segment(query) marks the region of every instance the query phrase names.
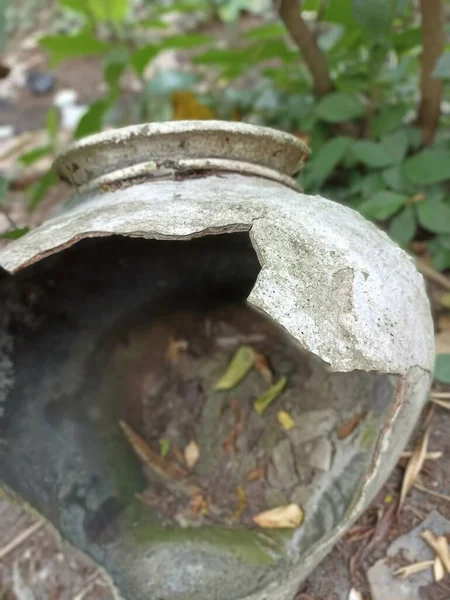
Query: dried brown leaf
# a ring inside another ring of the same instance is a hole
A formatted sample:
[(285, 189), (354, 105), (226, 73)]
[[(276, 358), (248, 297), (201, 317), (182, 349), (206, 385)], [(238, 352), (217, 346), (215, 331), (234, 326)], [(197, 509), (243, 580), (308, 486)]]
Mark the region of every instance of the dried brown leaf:
[(200, 450), (198, 445), (193, 439), (186, 447), (184, 450), (184, 455), (187, 466), (191, 469), (195, 466), (200, 456)]
[(445, 570), (443, 565), (442, 562), (439, 557), (436, 556), (433, 566), (434, 578), (436, 582), (440, 581), (444, 578), (445, 574)]
[(418, 573), (433, 567), (434, 565), (434, 560), (423, 561), (419, 562), (399, 568), (393, 574), (401, 579), (404, 579), (408, 577), (413, 574)]
[(144, 439), (131, 428), (128, 424), (123, 421), (120, 421), (120, 426), (126, 438), (136, 454), (144, 463), (161, 476), (167, 479), (167, 477), (178, 480), (186, 476), (186, 471), (176, 464), (171, 463), (161, 456), (153, 451)]
[(237, 401), (233, 399), (230, 404), (235, 416), (236, 422), (226, 437), (223, 443), (223, 449), (230, 454), (234, 455), (236, 451), (236, 446), (235, 448), (236, 441), (239, 435), (244, 431), (246, 420), (245, 414)]
[(263, 478), (265, 473), (265, 468), (263, 467), (257, 467), (253, 469), (247, 474), (247, 481), (251, 482), (259, 480)]
[(404, 474), (397, 512), (400, 513), (407, 495), (416, 482), (418, 476), (422, 468), (426, 456), (430, 432), (430, 427), (427, 427), (424, 435), (414, 450), (409, 460)]
[(243, 346), (238, 349), (228, 366), (225, 372), (215, 385), (215, 390), (228, 390), (234, 388), (246, 375), (253, 366), (255, 361), (255, 351), (249, 346)]
[(246, 508), (248, 503), (247, 496), (245, 489), (238, 485), (236, 492), (237, 492), (237, 506), (236, 510), (231, 517), (231, 520), (234, 521), (238, 520), (242, 515)]
[(354, 416), (346, 423), (339, 428), (337, 432), (338, 439), (342, 440), (347, 438), (356, 428), (359, 424), (365, 417), (367, 415), (367, 411), (354, 415)]
[(297, 504), (291, 504), (286, 506), (282, 506), (265, 511), (252, 518), (255, 524), (262, 528), (296, 528), (300, 526), (303, 520), (304, 516), (303, 510)]
[(255, 351), (255, 361), (254, 365), (256, 369), (261, 375), (267, 383), (272, 384), (273, 380), (273, 374), (270, 368), (267, 358), (260, 352)]
[(207, 513), (207, 507), (208, 503), (203, 493), (199, 492), (192, 497), (190, 508), (196, 514), (200, 513), (205, 514)]

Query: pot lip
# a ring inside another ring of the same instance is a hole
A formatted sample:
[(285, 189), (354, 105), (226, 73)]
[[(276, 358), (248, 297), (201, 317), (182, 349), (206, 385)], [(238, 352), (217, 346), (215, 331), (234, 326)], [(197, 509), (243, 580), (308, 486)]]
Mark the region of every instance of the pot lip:
[(214, 120), (187, 120), (133, 125), (92, 135), (75, 142), (59, 154), (54, 163), (54, 168), (61, 178), (78, 187), (107, 174), (127, 168), (144, 161), (153, 161), (157, 166), (188, 159), (224, 159), (262, 166), (291, 177), (300, 172), (304, 161), (310, 151), (305, 143), (291, 134), (270, 128), (245, 123)]

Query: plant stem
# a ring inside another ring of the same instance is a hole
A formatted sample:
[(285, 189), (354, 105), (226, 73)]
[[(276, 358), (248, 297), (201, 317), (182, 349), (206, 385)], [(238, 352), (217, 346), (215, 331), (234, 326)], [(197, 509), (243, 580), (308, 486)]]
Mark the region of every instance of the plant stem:
[(444, 49), (444, 13), (442, 0), (420, 0), (420, 7), (422, 19), (422, 27), (423, 47), (421, 63), (421, 99), (418, 113), (417, 126), (422, 130), (424, 145), (430, 145), (434, 138), (441, 113), (441, 103), (443, 87), (441, 80), (433, 78), (432, 74), (437, 61)]
[(330, 76), (328, 64), (325, 56), (319, 47), (315, 38), (303, 19), (298, 0), (275, 0), (275, 4), (278, 9), (280, 17), (284, 23), (292, 39), (298, 47), (305, 62), (311, 74), (313, 81), (313, 88), (314, 94), (318, 97), (322, 97), (333, 91), (334, 85)]

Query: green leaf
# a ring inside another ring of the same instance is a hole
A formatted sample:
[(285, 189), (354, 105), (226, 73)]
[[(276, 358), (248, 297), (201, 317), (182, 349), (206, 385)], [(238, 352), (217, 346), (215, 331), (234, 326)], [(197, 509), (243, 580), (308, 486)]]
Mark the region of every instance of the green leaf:
[(46, 117), (46, 127), (51, 145), (53, 146), (55, 144), (58, 132), (59, 124), (59, 113), (57, 107), (51, 107), (48, 111)]
[(81, 118), (74, 133), (75, 140), (76, 139), (101, 131), (104, 117), (107, 112), (110, 108), (112, 103), (110, 99), (105, 100), (100, 100), (92, 103), (86, 113)]
[(190, 33), (188, 34), (182, 34), (170, 37), (165, 40), (161, 45), (161, 49), (188, 49), (193, 48), (207, 44), (211, 43), (214, 39), (211, 35), (196, 34)]
[(436, 356), (434, 372), (435, 379), (442, 383), (450, 384), (450, 354), (440, 354)]
[(281, 37), (285, 35), (286, 31), (284, 26), (279, 23), (267, 23), (262, 25), (255, 27), (247, 31), (244, 35), (245, 38), (250, 39), (264, 40), (272, 38)]
[(89, 18), (96, 21), (113, 22), (122, 22), (126, 17), (129, 10), (129, 0), (60, 0), (61, 6), (68, 8), (83, 14)]
[(389, 155), (383, 145), (379, 143), (367, 140), (355, 141), (351, 148), (351, 151), (358, 160), (369, 167), (376, 168), (381, 168), (391, 165), (395, 162), (390, 155)]
[(383, 180), (379, 172), (372, 172), (362, 178), (360, 190), (364, 198), (370, 198), (376, 193), (380, 191), (385, 191), (385, 186)]
[(31, 191), (31, 195), (29, 203), (29, 211), (33, 212), (39, 204), (44, 197), (49, 188), (56, 184), (58, 181), (56, 175), (50, 170), (45, 174), (37, 184), (33, 187)]
[(356, 24), (353, 11), (352, 0), (335, 0), (326, 3), (326, 7), (323, 19), (324, 21), (338, 23), (350, 28), (355, 26)]
[(416, 232), (417, 226), (415, 212), (413, 206), (407, 206), (391, 220), (389, 228), (389, 234), (392, 239), (398, 243), (401, 247), (406, 248), (409, 242), (413, 239)]
[(409, 143), (409, 138), (407, 132), (401, 129), (393, 133), (389, 134), (383, 137), (381, 142), (387, 154), (392, 157), (394, 163), (398, 163), (402, 162), (406, 155), (408, 149)]
[(279, 381), (272, 386), (262, 395), (254, 402), (254, 408), (257, 413), (261, 415), (267, 408), (280, 394), (284, 389), (286, 387), (287, 381), (286, 377), (282, 377)]
[(431, 249), (432, 242), (428, 245), (432, 255), (432, 262), (434, 266), (438, 271), (442, 271), (446, 270), (450, 268), (450, 251), (444, 248), (438, 247)]
[(405, 106), (388, 106), (381, 109), (381, 111), (375, 118), (371, 127), (371, 133), (373, 137), (377, 138), (387, 134), (398, 128), (402, 123), (407, 110)]
[(395, 51), (399, 54), (410, 51), (411, 50), (420, 47), (422, 42), (422, 31), (420, 26), (415, 26), (415, 25), (405, 30), (393, 33), (393, 44)]
[(19, 162), (26, 166), (29, 166), (35, 163), (42, 158), (49, 155), (52, 151), (52, 147), (49, 145), (45, 145), (47, 146), (42, 146), (35, 148), (32, 150), (23, 154), (18, 158)]
[(445, 52), (438, 60), (436, 66), (433, 72), (433, 77), (440, 79), (450, 79), (450, 52)]
[(395, 191), (407, 194), (413, 194), (415, 187), (405, 178), (402, 165), (398, 164), (388, 168), (383, 171), (381, 175), (385, 184), (391, 189)]
[(19, 228), (11, 231), (5, 232), (0, 234), (0, 239), (16, 240), (24, 235), (29, 231), (29, 227), (22, 227), (24, 228)]
[(160, 51), (160, 47), (153, 44), (149, 44), (141, 48), (132, 55), (130, 59), (130, 63), (140, 78), (142, 76), (148, 64)]
[(149, 18), (151, 19), (145, 19), (136, 23), (136, 25), (143, 27), (149, 28), (162, 29), (168, 29), (169, 27), (168, 23), (162, 20)]
[(110, 88), (114, 88), (119, 85), (120, 79), (126, 67), (126, 63), (118, 62), (111, 62), (105, 66), (104, 77)]
[(403, 12), (409, 0), (353, 0), (353, 5), (354, 17), (360, 26), (364, 28), (369, 36), (374, 37), (390, 37), (391, 31), (391, 25), (393, 18)]
[(430, 148), (422, 151), (407, 160), (404, 164), (404, 172), (407, 178), (413, 183), (419, 185), (429, 185), (450, 179), (450, 151), (443, 148)]
[(345, 154), (352, 141), (351, 138), (343, 137), (336, 137), (324, 144), (316, 154), (310, 164), (308, 176), (308, 183), (320, 186), (333, 171)]
[(4, 203), (8, 189), (9, 185), (9, 181), (5, 178), (1, 176), (0, 177), (0, 206)]
[(250, 346), (242, 346), (236, 352), (223, 375), (217, 382), (214, 389), (217, 390), (228, 390), (234, 388), (246, 375), (253, 366), (255, 361), (255, 352)]
[(417, 211), (419, 222), (425, 229), (434, 233), (450, 233), (450, 206), (442, 201), (438, 196), (427, 194), (426, 198), (417, 204)]
[(387, 220), (400, 210), (400, 208), (407, 203), (408, 197), (391, 191), (379, 191), (371, 198), (360, 205), (359, 209), (362, 214), (367, 218), (382, 221)]
[(364, 114), (365, 108), (361, 101), (356, 97), (352, 95), (340, 92), (333, 92), (321, 99), (318, 103), (316, 109), (316, 115), (328, 123), (336, 123), (343, 122), (358, 118)]
[(171, 441), (168, 439), (161, 439), (160, 442), (160, 453), (162, 457), (166, 457), (168, 454), (170, 450), (171, 445)]
[(51, 64), (54, 65), (66, 59), (79, 56), (92, 55), (105, 53), (112, 47), (107, 43), (96, 38), (88, 33), (81, 33), (77, 35), (63, 35), (45, 36), (40, 39), (39, 43), (42, 48), (50, 53)]

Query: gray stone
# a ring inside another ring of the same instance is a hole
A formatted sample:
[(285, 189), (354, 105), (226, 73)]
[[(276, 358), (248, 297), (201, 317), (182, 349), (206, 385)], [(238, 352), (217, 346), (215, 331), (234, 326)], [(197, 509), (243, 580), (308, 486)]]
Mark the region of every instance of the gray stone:
[(331, 465), (333, 448), (331, 442), (327, 438), (323, 437), (313, 442), (313, 448), (310, 454), (309, 459), (309, 463), (311, 467), (321, 470), (326, 472), (330, 470)]
[(329, 434), (335, 427), (337, 423), (337, 413), (332, 409), (324, 409), (322, 410), (313, 411), (302, 413), (293, 412), (293, 417), (296, 424), (295, 428), (288, 432), (289, 437), (296, 448), (309, 441), (321, 436)]
[[(412, 575), (404, 579), (400, 579), (394, 576), (394, 571), (399, 568), (386, 559), (381, 559), (370, 568), (367, 575), (370, 585), (373, 600), (409, 600), (420, 597), (419, 589), (423, 586), (429, 585), (434, 581), (432, 568), (423, 571)], [(438, 535), (450, 532), (450, 521), (446, 519), (436, 511), (432, 511), (420, 525), (406, 534), (396, 539), (388, 548), (387, 554), (390, 559), (400, 554), (412, 563), (432, 560), (435, 554), (420, 536), (422, 531), (429, 530)]]
[(294, 457), (291, 443), (289, 439), (285, 439), (276, 446), (272, 454), (272, 460), (268, 468), (267, 475), (268, 483), (272, 486), (287, 491), (291, 490), (298, 482)]

